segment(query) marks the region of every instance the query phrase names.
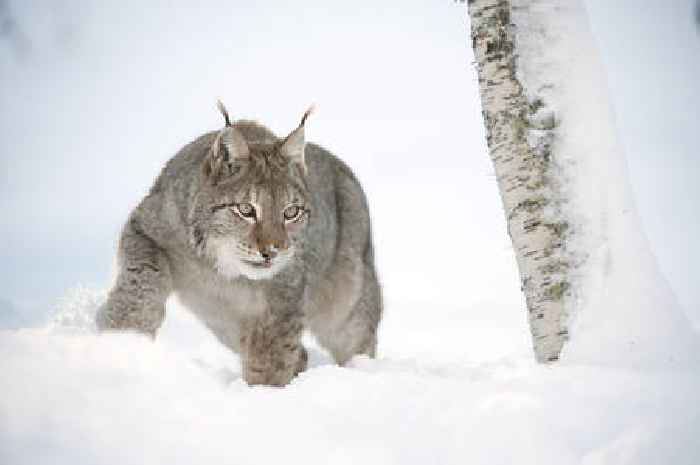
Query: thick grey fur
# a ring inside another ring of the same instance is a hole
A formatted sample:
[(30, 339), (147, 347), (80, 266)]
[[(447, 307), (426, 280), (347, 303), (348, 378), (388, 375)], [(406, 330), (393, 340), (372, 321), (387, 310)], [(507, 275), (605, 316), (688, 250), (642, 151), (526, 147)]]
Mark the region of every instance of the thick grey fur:
[[(304, 142), (304, 125), (308, 111), (298, 128), (282, 140), (260, 124), (244, 120), (203, 135), (184, 147), (167, 163), (149, 193), (132, 212), (123, 229), (118, 246), (118, 276), (106, 303), (98, 310), (97, 323), (100, 330), (135, 330), (155, 336), (165, 317), (165, 299), (173, 292), (227, 347), (241, 354), (244, 379), (250, 384), (284, 385), (306, 367), (307, 354), (299, 339), (304, 328), (308, 328), (341, 365), (357, 354), (375, 355), (378, 325), (382, 311), (381, 291), (375, 270), (369, 216), (365, 195), (349, 167), (322, 147)], [(237, 205), (248, 202), (258, 207), (259, 218), (252, 222), (237, 213)], [(301, 213), (295, 221), (287, 222), (282, 212), (290, 204), (298, 206)]]

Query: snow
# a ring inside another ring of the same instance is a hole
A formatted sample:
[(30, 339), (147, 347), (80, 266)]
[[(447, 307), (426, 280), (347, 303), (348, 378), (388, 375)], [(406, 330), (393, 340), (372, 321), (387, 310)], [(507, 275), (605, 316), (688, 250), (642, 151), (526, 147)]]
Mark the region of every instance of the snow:
[[(696, 464), (700, 459), (700, 371), (694, 363), (696, 335), (690, 331), (658, 269), (637, 221), (623, 158), (614, 135), (599, 65), (579, 21), (581, 9), (558, 11), (564, 38), (553, 50), (561, 65), (541, 67), (551, 76), (571, 70), (574, 101), (553, 92), (549, 102), (562, 122), (564, 152), (573, 163), (567, 172), (575, 181), (570, 200), (581, 207), (577, 227), (588, 228), (584, 246), (592, 250), (582, 277), (586, 285), (562, 362), (552, 366), (535, 365), (512, 255), (507, 243), (494, 182), (489, 173), (481, 133), (466, 134), (482, 125), (477, 111), (465, 113), (477, 96), (456, 95), (455, 114), (433, 104), (447, 100), (426, 94), (404, 103), (406, 92), (419, 87), (424, 74), (411, 81), (414, 62), (426, 63), (465, 37), (460, 24), (456, 34), (414, 40), (409, 53), (387, 48), (376, 66), (392, 53), (404, 54), (402, 82), (357, 78), (362, 87), (346, 97), (359, 101), (351, 118), (334, 85), (323, 92), (324, 111), (310, 128), (321, 143), (328, 142), (355, 167), (367, 188), (373, 212), (378, 259), (387, 297), (377, 360), (356, 358), (349, 367), (337, 367), (309, 336), (310, 368), (285, 388), (249, 387), (241, 380), (239, 359), (221, 346), (175, 299), (169, 301), (166, 323), (155, 342), (135, 334), (94, 334), (93, 314), (105, 294), (104, 289), (78, 288), (67, 293), (53, 322), (47, 327), (0, 332), (0, 464), (68, 464), (219, 463), (240, 465), (273, 463), (452, 464)], [(244, 76), (203, 54), (197, 64), (216, 64), (209, 81), (174, 103), (167, 92), (152, 88), (154, 102), (132, 124), (110, 125), (95, 133), (105, 154), (96, 161), (78, 150), (80, 164), (106, 163), (107, 177), (86, 177), (84, 182), (109, 183), (109, 198), (93, 187), (97, 201), (72, 213), (53, 207), (84, 255), (91, 255), (74, 231), (94, 229), (85, 219), (67, 222), (70, 215), (113, 218), (116, 226), (161, 165), (151, 154), (163, 157), (195, 132), (204, 113), (216, 120), (209, 95), (233, 75)], [(48, 128), (66, 110), (66, 122), (95, 105), (94, 95), (105, 96), (112, 120), (126, 122), (138, 97), (121, 87), (110, 93), (116, 69), (96, 59), (93, 72), (100, 77), (81, 95), (37, 85), (41, 103), (52, 93), (66, 100), (35, 113)], [(287, 99), (253, 97), (234, 90), (241, 114), (273, 115), (278, 128), (285, 128), (293, 107), (302, 108), (318, 85), (305, 75), (291, 86), (302, 90)], [(196, 34), (166, 48), (149, 33), (159, 29), (146, 21), (141, 29), (109, 29), (115, 43), (127, 40), (162, 51), (161, 68), (175, 67), (167, 51), (220, 50), (199, 41), (208, 34)], [(434, 236), (434, 221), (404, 226), (418, 212), (428, 212), (465, 237), (448, 250), (415, 250), (415, 236), (429, 244)], [(465, 49), (455, 49), (453, 67), (438, 76), (449, 90), (464, 80)], [(123, 11), (106, 7), (98, 9), (108, 20), (91, 23), (94, 29), (132, 23)], [(356, 97), (371, 88), (391, 89), (392, 101), (380, 100), (367, 117), (367, 102)], [(405, 15), (412, 22), (396, 24), (418, 37), (428, 23), (443, 24), (444, 17), (426, 22), (425, 13)], [(380, 112), (393, 104), (407, 115), (419, 110), (432, 116), (396, 121)], [(188, 15), (174, 8), (170, 11), (144, 11), (145, 19), (167, 21)], [(57, 195), (67, 190), (63, 171), (40, 183)], [(82, 46), (111, 59), (121, 47), (102, 51), (99, 36), (89, 36)], [(151, 54), (129, 56), (130, 70), (145, 69)], [(202, 8), (200, 24), (230, 20)], [(569, 125), (569, 113), (577, 109), (589, 125)], [(72, 147), (54, 136), (47, 139), (63, 153), (73, 153)], [(441, 154), (436, 165), (418, 163), (421, 154)], [(350, 22), (347, 49), (357, 46), (356, 28)], [(36, 281), (47, 281), (51, 271), (31, 270)], [(250, 83), (242, 88), (273, 88), (273, 82)], [(145, 73), (132, 78), (134, 88), (147, 81)], [(431, 8), (431, 14), (453, 17), (457, 13)], [(221, 41), (226, 27), (210, 27)], [(74, 68), (59, 78), (72, 84)], [(21, 218), (17, 224), (37, 224), (35, 217)], [(277, 76), (273, 73), (249, 73), (256, 79)], [(315, 22), (336, 29), (331, 17)], [(376, 6), (369, 5), (365, 19), (376, 16)], [(101, 143), (106, 138), (123, 144), (116, 148)], [(429, 195), (415, 196), (417, 181)], [(182, 36), (168, 31), (166, 44)], [(109, 100), (125, 98), (124, 109)], [(373, 26), (383, 32), (388, 25), (382, 21)], [(429, 65), (444, 70), (447, 60)], [(416, 163), (397, 163), (407, 155)], [(324, 51), (308, 61), (321, 62)], [(48, 64), (45, 75), (58, 75)], [(164, 112), (178, 117), (164, 122)], [(386, 136), (402, 132), (403, 140)], [(402, 38), (397, 29), (387, 36)], [(316, 50), (304, 42), (300, 49)], [(328, 82), (348, 78), (339, 74)]]
[[(135, 334), (97, 334), (75, 322), (88, 321), (97, 293), (83, 288), (62, 306), (74, 318), (62, 318), (50, 328), (0, 332), (0, 462), (11, 464), (80, 464), (205, 463), (262, 464), (267, 463), (472, 464), (695, 464), (700, 456), (700, 410), (697, 403), (700, 374), (696, 369), (659, 371), (572, 364), (553, 367), (534, 364), (520, 324), (503, 321), (476, 323), (468, 308), (449, 310), (397, 303), (382, 327), (379, 359), (355, 358), (350, 367), (337, 367), (310, 339), (311, 367), (285, 388), (249, 387), (241, 380), (238, 359), (224, 348), (174, 299), (168, 303), (168, 319), (156, 342)], [(84, 303), (84, 318), (76, 318), (76, 302)], [(492, 345), (510, 353), (493, 354)], [(433, 319), (425, 321), (424, 311), (432, 311)]]

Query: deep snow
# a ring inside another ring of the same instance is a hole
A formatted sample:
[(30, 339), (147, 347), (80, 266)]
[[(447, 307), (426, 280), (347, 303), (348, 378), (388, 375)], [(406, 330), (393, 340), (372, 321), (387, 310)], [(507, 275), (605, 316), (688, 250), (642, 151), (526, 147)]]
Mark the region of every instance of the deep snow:
[(96, 335), (82, 324), (90, 318), (75, 318), (77, 307), (89, 316), (100, 295), (82, 289), (63, 308), (73, 315), (50, 328), (0, 332), (0, 462), (10, 464), (85, 464), (202, 463), (255, 464), (267, 463), (460, 464), (696, 464), (700, 453), (699, 371), (683, 370), (656, 371), (569, 364), (553, 367), (534, 364), (522, 322), (474, 320), (474, 313), (485, 309), (434, 307), (394, 302), (381, 330), (380, 356), (377, 360), (355, 359), (350, 367), (336, 367), (319, 348), (311, 351), (311, 367), (285, 388), (249, 387), (241, 380), (238, 359), (223, 348), (175, 300), (169, 302), (167, 322), (156, 342), (134, 334)]

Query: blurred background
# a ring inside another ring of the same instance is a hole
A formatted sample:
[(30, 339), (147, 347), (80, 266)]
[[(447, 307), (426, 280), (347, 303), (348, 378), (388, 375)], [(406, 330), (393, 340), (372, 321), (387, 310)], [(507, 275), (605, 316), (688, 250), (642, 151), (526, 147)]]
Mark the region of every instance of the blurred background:
[[(319, 107), (307, 126), (309, 138), (334, 152), (354, 168), (369, 195), (379, 269), (387, 300), (387, 318), (401, 318), (402, 302), (424, 303), (425, 312), (454, 312), (498, 326), (525, 328), (526, 317), (492, 167), (486, 149), (464, 4), (449, 1), (261, 2), (105, 2), (0, 0), (0, 328), (37, 324), (47, 319), (63, 295), (77, 284), (102, 289), (110, 283), (116, 239), (129, 212), (145, 194), (164, 162), (188, 141), (223, 124), (214, 104), (221, 97), (234, 117), (256, 118), (281, 135), (293, 128), (310, 102)], [(690, 319), (700, 326), (700, 295), (695, 270), (700, 258), (699, 182), (700, 102), (700, 9), (694, 0), (585, 0), (605, 64), (617, 123), (641, 217), (660, 265)]]

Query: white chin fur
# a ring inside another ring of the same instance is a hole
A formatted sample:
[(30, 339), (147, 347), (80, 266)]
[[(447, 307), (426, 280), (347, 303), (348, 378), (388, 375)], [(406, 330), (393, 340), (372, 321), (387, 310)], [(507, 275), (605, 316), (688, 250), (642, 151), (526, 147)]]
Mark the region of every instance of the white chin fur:
[(223, 276), (230, 279), (236, 278), (240, 276), (244, 276), (252, 280), (257, 280), (268, 279), (275, 275), (284, 265), (288, 261), (280, 257), (268, 268), (259, 268), (251, 266), (243, 262), (235, 250), (235, 246), (230, 241), (218, 240), (209, 240), (207, 246), (208, 252), (214, 260), (217, 272)]
[(239, 266), (241, 266), (241, 271), (243, 275), (252, 280), (259, 280), (268, 279), (272, 277), (282, 267), (275, 263), (269, 268), (254, 268), (243, 263)]

